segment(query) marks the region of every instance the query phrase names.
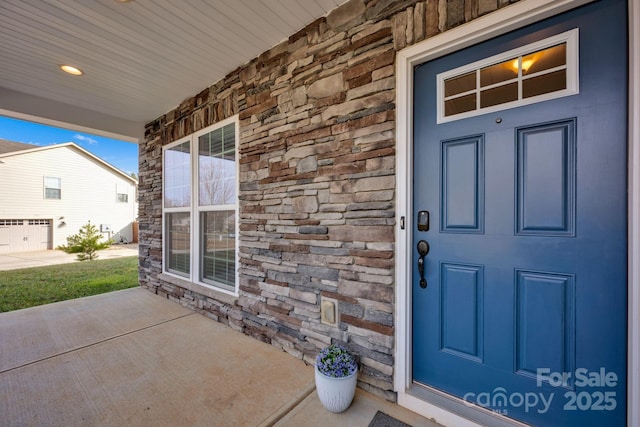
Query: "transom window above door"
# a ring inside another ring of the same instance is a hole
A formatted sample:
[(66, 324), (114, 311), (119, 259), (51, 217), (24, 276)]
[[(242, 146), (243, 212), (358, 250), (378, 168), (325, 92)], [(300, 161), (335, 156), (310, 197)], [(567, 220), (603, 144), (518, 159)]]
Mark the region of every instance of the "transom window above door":
[(571, 95), (579, 93), (578, 74), (578, 28), (564, 33), (447, 71), (437, 75), (438, 123), (442, 123), (506, 109)]

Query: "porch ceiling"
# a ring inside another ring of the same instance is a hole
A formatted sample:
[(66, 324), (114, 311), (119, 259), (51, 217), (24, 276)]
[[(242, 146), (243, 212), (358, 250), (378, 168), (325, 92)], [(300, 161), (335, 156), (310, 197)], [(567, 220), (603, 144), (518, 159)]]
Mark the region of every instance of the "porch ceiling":
[[(19, 117), (44, 118), (43, 122), (65, 123), (77, 128), (92, 129), (133, 140), (142, 136), (143, 124), (176, 107), (183, 100), (217, 81), (229, 72), (265, 51), (345, 1), (338, 0), (136, 0), (125, 2), (114, 0), (1, 0), (0, 8), (0, 113)], [(86, 72), (81, 78), (67, 75), (57, 67), (61, 64), (71, 64)]]

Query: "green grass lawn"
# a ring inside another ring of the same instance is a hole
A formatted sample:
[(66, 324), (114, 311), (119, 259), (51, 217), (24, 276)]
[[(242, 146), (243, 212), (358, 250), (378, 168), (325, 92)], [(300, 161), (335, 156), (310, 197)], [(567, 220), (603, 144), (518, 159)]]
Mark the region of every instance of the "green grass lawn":
[(97, 260), (50, 266), (6, 271), (0, 272), (0, 312), (5, 312), (40, 305), (119, 290), (138, 286), (138, 256), (104, 260)]

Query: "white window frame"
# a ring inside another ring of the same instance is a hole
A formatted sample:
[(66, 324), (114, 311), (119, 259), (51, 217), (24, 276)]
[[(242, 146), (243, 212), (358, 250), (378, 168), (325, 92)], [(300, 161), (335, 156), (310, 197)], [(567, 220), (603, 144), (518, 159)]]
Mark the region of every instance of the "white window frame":
[[(163, 147), (162, 162), (163, 185), (162, 194), (162, 245), (163, 273), (181, 280), (188, 280), (187, 287), (193, 289), (192, 285), (238, 297), (239, 280), (239, 189), (239, 119), (236, 115), (189, 135)], [(200, 206), (199, 202), (198, 137), (229, 125), (234, 124), (235, 130), (235, 205)], [(201, 271), (202, 255), (200, 251), (200, 214), (205, 211), (222, 210), (231, 210), (235, 209), (235, 274), (233, 287), (220, 283), (216, 285), (205, 283), (201, 278)], [(164, 180), (165, 162), (165, 150), (189, 141), (190, 149), (191, 186), (190, 190), (191, 202), (189, 207), (178, 207), (166, 208), (164, 204), (164, 196), (165, 184)], [(190, 212), (190, 263), (188, 275), (182, 275), (167, 269), (166, 256), (166, 213)]]
[[(60, 200), (62, 199), (61, 182), (62, 181), (60, 177), (43, 176), (43, 198), (46, 200)], [(52, 197), (47, 197), (47, 189), (55, 189), (59, 191), (59, 197), (56, 198)], [(58, 184), (58, 185), (57, 189), (56, 187), (47, 186), (47, 180), (57, 180)]]
[[(579, 30), (576, 28), (560, 34), (508, 51), (441, 73), (436, 76), (437, 82), (436, 94), (437, 98), (437, 124), (444, 123), (508, 109), (572, 95), (579, 94)], [(504, 62), (517, 57), (519, 65), (518, 76), (512, 80), (518, 83), (518, 100), (499, 104), (484, 108), (480, 106), (480, 92), (489, 88), (502, 85), (506, 82), (482, 88), (477, 80), (475, 90), (455, 95), (455, 97), (476, 93), (476, 108), (471, 111), (448, 116), (444, 115), (445, 107), (444, 84), (447, 79), (473, 72), (479, 76), (478, 70)], [(522, 76), (520, 63), (523, 56), (564, 43), (566, 44), (566, 67), (556, 67), (566, 70), (566, 88), (564, 89), (526, 98), (522, 98), (522, 84), (523, 80), (556, 70), (556, 68), (528, 76)]]

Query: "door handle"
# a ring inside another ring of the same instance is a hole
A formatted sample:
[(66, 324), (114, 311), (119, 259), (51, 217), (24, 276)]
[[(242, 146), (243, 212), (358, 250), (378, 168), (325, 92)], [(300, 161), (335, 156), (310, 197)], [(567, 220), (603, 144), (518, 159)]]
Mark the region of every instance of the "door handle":
[(417, 245), (417, 249), (419, 254), (418, 263), (418, 269), (420, 276), (420, 281), (419, 283), (421, 288), (425, 289), (427, 286), (427, 282), (425, 278), (425, 257), (429, 251), (429, 244), (424, 240), (420, 240)]

